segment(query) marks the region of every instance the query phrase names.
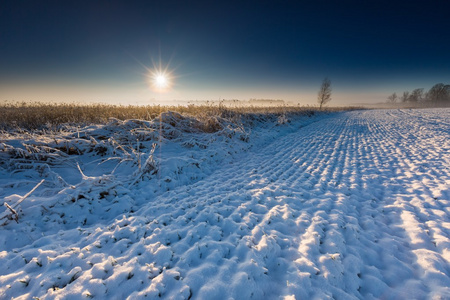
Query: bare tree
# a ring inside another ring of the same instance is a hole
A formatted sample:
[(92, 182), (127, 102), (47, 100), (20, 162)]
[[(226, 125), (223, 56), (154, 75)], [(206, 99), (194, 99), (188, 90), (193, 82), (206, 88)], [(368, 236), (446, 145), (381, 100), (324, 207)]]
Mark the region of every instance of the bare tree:
[(409, 101), (410, 94), (409, 91), (405, 91), (404, 93), (403, 91), (403, 95), (400, 98), (403, 103), (405, 103)]
[(417, 88), (412, 91), (409, 97), (408, 101), (413, 103), (417, 103), (422, 101), (424, 97), (424, 89), (422, 88)]
[(450, 85), (447, 85), (442, 83), (438, 83), (433, 86), (427, 93), (427, 100), (433, 103), (448, 102), (450, 102)]
[(387, 97), (388, 101), (388, 103), (396, 103), (396, 102), (398, 98), (397, 94), (394, 91), (394, 93)]
[(331, 81), (327, 78), (325, 78), (322, 83), (320, 89), (318, 93), (318, 101), (321, 110), (322, 106), (332, 100), (331, 97), (331, 92), (332, 90), (331, 85)]

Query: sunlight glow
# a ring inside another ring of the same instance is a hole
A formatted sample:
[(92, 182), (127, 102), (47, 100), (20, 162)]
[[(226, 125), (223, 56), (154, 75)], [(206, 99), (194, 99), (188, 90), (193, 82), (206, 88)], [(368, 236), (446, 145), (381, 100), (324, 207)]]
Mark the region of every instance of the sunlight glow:
[(169, 65), (163, 66), (161, 59), (158, 63), (153, 62), (153, 68), (147, 68), (146, 66), (147, 71), (146, 78), (147, 76), (147, 81), (151, 90), (157, 93), (165, 93), (170, 91), (173, 85), (174, 78), (171, 71), (169, 69)]
[(156, 77), (156, 82), (155, 82), (158, 87), (161, 88), (165, 88), (167, 86), (168, 82), (166, 76), (163, 74), (161, 74)]
[(171, 85), (171, 78), (168, 72), (164, 70), (165, 71), (159, 70), (155, 70), (157, 71), (150, 71), (150, 79), (151, 81), (150, 84), (153, 91), (160, 93), (166, 92), (170, 89)]

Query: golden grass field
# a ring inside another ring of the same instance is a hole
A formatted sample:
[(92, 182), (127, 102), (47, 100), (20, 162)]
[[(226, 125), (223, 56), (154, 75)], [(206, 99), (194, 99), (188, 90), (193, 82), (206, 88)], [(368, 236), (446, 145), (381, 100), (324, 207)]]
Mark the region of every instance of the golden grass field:
[[(30, 130), (37, 129), (44, 127), (49, 128), (66, 123), (83, 125), (94, 124), (103, 124), (112, 118), (123, 120), (132, 119), (151, 120), (157, 117), (163, 112), (174, 111), (186, 116), (190, 116), (205, 122), (212, 117), (221, 117), (230, 119), (250, 114), (292, 114), (313, 113), (319, 111), (319, 108), (308, 106), (232, 106), (226, 106), (220, 103), (212, 103), (200, 105), (184, 105), (172, 106), (150, 105), (143, 106), (129, 105), (91, 104), (48, 103), (34, 102), (5, 102), (0, 104), (0, 129), (4, 130), (14, 128), (18, 128)], [(334, 111), (358, 109), (354, 107), (341, 107), (337, 108), (325, 108), (321, 111)]]

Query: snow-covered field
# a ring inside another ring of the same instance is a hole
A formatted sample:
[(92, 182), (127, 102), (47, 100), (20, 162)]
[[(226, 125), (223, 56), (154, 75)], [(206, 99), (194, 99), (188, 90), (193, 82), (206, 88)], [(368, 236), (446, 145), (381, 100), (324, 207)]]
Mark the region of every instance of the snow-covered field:
[(0, 138), (0, 260), (0, 299), (80, 299), (84, 298), (107, 299), (160, 299), (450, 299), (450, 109), (382, 110), (345, 112), (301, 117), (287, 121), (283, 118), (263, 120), (257, 118), (241, 126), (226, 124), (216, 133), (206, 133), (195, 130), (195, 120), (169, 113), (154, 121), (112, 121), (109, 125), (72, 128), (42, 135), (32, 135), (25, 133), (3, 134)]

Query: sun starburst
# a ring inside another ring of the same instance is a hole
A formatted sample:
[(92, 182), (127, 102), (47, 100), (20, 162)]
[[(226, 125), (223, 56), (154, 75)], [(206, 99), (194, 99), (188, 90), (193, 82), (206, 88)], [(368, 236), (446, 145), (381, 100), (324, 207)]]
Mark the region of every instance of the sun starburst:
[(168, 84), (168, 80), (165, 74), (158, 74), (155, 79), (155, 83), (158, 88), (165, 88)]
[(167, 92), (170, 88), (172, 83), (172, 79), (170, 74), (167, 70), (163, 70), (157, 69), (158, 70), (154, 70), (150, 71), (150, 85), (152, 89), (153, 90), (157, 92), (162, 93)]
[(154, 63), (152, 68), (147, 69), (148, 72), (147, 75), (149, 85), (152, 90), (158, 93), (164, 93), (170, 91), (173, 85), (174, 77), (169, 69), (168, 65), (164, 67), (161, 62), (157, 64)]

